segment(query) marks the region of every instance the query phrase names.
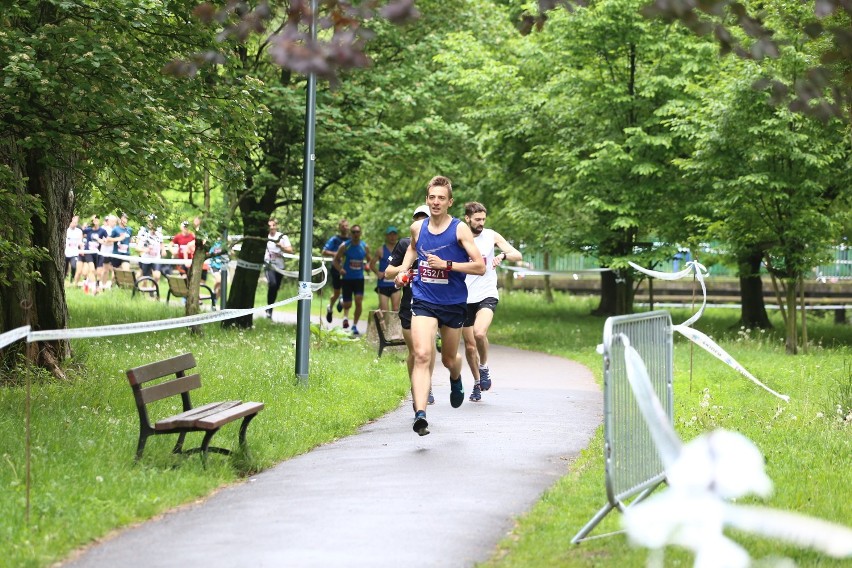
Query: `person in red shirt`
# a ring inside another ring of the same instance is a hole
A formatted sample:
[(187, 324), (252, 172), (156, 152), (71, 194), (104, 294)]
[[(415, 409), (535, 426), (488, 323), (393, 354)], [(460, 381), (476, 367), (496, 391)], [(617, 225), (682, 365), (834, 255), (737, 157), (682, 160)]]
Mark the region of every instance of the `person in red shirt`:
[[(172, 253), (174, 258), (181, 259), (192, 259), (195, 251), (195, 235), (189, 229), (189, 221), (182, 221), (180, 233), (172, 237)], [(178, 265), (178, 270), (182, 273), (186, 273), (188, 267), (182, 265)]]

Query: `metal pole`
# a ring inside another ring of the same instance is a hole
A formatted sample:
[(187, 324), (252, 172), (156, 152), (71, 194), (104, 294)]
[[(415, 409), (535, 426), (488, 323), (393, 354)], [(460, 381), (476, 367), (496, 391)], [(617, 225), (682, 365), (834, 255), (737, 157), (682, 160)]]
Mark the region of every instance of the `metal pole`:
[[(311, 259), (313, 233), (313, 214), (315, 146), (316, 82), (316, 73), (309, 73), (306, 98), (305, 140), (300, 249), (299, 270), (299, 295), (310, 294), (310, 288), (312, 264)], [(296, 352), (295, 371), (300, 383), (306, 384), (308, 379), (311, 305), (310, 297), (298, 300)], [(311, 12), (310, 33), (312, 42), (316, 42), (317, 28), (317, 0), (311, 0)]]

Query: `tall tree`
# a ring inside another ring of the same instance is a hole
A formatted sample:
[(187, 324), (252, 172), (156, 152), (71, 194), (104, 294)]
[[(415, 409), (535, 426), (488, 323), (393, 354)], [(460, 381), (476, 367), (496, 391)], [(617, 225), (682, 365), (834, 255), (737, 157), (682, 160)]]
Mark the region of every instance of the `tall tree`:
[[(160, 73), (163, 66), (183, 50), (213, 45), (213, 35), (190, 20), (191, 1), (149, 4), (120, 0), (103, 4), (50, 0), (26, 0), (7, 6), (0, 15), (0, 65), (4, 75), (0, 87), (0, 177), (10, 183), (2, 190), (26, 206), (27, 224), (12, 227), (13, 238), (22, 248), (45, 253), (18, 258), (0, 258), (0, 300), (3, 331), (26, 324), (36, 329), (65, 328), (68, 319), (62, 279), (64, 234), (78, 196), (106, 179), (111, 198), (118, 207), (145, 200), (146, 187), (200, 160), (229, 162), (226, 148), (243, 146), (251, 136), (252, 115), (246, 111), (240, 91), (218, 91), (201, 77), (177, 81)], [(59, 362), (68, 354), (68, 344), (57, 340), (29, 351), (31, 360), (60, 374)], [(230, 120), (237, 124), (225, 137), (218, 126)], [(15, 355), (14, 349), (4, 350), (3, 359), (9, 363)], [(32, 274), (9, 286), (13, 274)], [(10, 217), (11, 222), (20, 223), (20, 214)]]

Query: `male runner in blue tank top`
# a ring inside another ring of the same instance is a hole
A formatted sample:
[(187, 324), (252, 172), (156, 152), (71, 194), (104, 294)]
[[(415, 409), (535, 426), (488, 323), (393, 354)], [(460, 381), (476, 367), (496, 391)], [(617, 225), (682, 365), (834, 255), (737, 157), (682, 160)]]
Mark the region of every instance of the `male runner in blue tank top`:
[(411, 224), (411, 241), (402, 266), (410, 266), (416, 257), (418, 265), (412, 284), (412, 316), (411, 332), (414, 354), (414, 365), (411, 375), (412, 392), (415, 414), (413, 430), (422, 436), (429, 433), (425, 412), (431, 381), (430, 362), (434, 354), (436, 333), (440, 327), (442, 343), (441, 362), (450, 372), (451, 393), (450, 397), (451, 407), (458, 408), (464, 400), (464, 391), (461, 380), (462, 360), (458, 348), (467, 308), (466, 274), (483, 275), (486, 269), (469, 227), (447, 213), (453, 202), (451, 180), (442, 176), (435, 176), (427, 186), (427, 204), (430, 210), (430, 217)]

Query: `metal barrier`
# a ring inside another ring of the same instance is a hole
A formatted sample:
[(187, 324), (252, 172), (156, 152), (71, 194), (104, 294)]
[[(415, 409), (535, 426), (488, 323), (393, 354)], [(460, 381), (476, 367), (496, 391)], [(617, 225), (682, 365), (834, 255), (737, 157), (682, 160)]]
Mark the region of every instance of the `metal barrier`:
[(576, 544), (586, 539), (591, 532), (613, 508), (622, 511), (630, 505), (624, 501), (636, 496), (631, 503), (637, 503), (649, 495), (657, 486), (665, 481), (665, 469), (627, 378), (623, 343), (613, 340), (614, 335), (625, 334), (645, 362), (654, 391), (662, 404), (671, 424), (673, 424), (673, 343), (671, 318), (667, 311), (655, 311), (645, 313), (612, 317), (606, 320), (603, 337), (604, 390), (605, 480), (608, 502), (577, 534), (571, 542)]

